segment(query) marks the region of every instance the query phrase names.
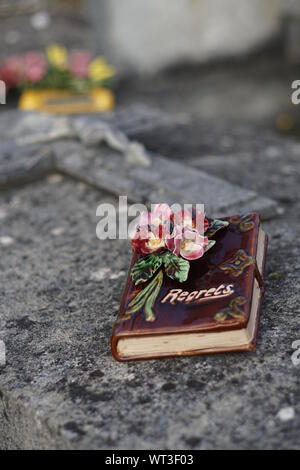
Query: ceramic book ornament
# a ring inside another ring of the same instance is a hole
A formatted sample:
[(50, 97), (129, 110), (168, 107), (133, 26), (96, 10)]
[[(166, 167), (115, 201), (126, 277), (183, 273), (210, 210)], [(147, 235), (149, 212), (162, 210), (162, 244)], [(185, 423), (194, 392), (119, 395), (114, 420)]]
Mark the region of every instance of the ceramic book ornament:
[(153, 212), (142, 214), (136, 233), (132, 240), (132, 245), (134, 253), (118, 316), (114, 326), (111, 341), (112, 352), (115, 358), (121, 361), (213, 353), (251, 350), (256, 346), (260, 307), (264, 291), (263, 279), (267, 244), (267, 237), (261, 227), (258, 214), (236, 215), (219, 220), (207, 219), (203, 213), (192, 214), (188, 211), (173, 214), (165, 203), (156, 206)]

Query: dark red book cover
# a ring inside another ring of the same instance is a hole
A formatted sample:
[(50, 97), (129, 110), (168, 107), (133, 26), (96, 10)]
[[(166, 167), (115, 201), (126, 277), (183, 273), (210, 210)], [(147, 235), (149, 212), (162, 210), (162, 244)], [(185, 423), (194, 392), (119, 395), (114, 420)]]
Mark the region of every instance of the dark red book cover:
[[(127, 358), (120, 356), (118, 349), (118, 342), (120, 338), (166, 335), (195, 332), (204, 333), (236, 330), (246, 328), (249, 321), (255, 280), (256, 278), (260, 290), (258, 310), (259, 311), (264, 289), (263, 281), (267, 243), (267, 237), (260, 228), (259, 214), (249, 214), (242, 216), (236, 215), (221, 219), (229, 222), (229, 227), (216, 233), (215, 237), (216, 243), (203, 257), (190, 263), (190, 272), (187, 280), (181, 283), (164, 276), (154, 307), (154, 318), (149, 322), (142, 308), (131, 315), (127, 315), (128, 305), (133, 297), (143, 288), (134, 284), (129, 273), (121, 303), (119, 314), (113, 328), (111, 343), (113, 355), (117, 360), (140, 359), (145, 358), (141, 356)], [(229, 348), (231, 351), (253, 349), (256, 345), (259, 314), (257, 314), (254, 337), (248, 345)], [(182, 352), (182, 355), (195, 355), (208, 351), (194, 351)], [(133, 254), (131, 268), (140, 255)], [(168, 356), (168, 353), (158, 355), (154, 353), (151, 358)], [(224, 349), (216, 347), (212, 352), (220, 352)]]

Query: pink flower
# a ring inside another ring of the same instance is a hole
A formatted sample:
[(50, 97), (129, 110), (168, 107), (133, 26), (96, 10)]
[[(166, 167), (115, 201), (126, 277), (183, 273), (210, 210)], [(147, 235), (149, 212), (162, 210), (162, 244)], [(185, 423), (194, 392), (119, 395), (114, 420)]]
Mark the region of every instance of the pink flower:
[(70, 59), (69, 68), (70, 66), (70, 71), (77, 77), (82, 78), (86, 78), (88, 75), (88, 66), (91, 60), (91, 55), (86, 51), (76, 51), (71, 54)]
[(194, 260), (199, 258), (203, 256), (206, 247), (208, 243), (208, 238), (202, 235), (196, 230), (187, 226), (183, 227), (178, 225), (174, 227), (174, 233), (166, 239), (166, 246), (168, 250), (173, 252), (175, 255), (180, 256), (188, 260)]
[(37, 83), (43, 79), (47, 71), (47, 64), (44, 56), (42, 53), (34, 52), (29, 52), (24, 55), (23, 61), (24, 63), (24, 79), (32, 83)]
[(205, 248), (208, 243), (208, 238), (203, 236), (209, 225), (204, 213), (196, 210), (182, 210), (174, 213), (174, 227), (173, 232), (166, 238), (166, 245), (169, 251), (188, 260), (193, 260), (202, 257), (205, 251)]
[(159, 251), (166, 248), (165, 239), (166, 241), (166, 236), (169, 232), (169, 224), (171, 213), (168, 205), (164, 204), (157, 204), (152, 213), (144, 212), (142, 213), (134, 236), (131, 241), (133, 249), (136, 253), (147, 254)]
[(4, 61), (0, 68), (0, 79), (4, 81), (8, 89), (9, 88), (14, 87), (18, 85), (22, 79), (23, 69), (23, 61), (21, 56), (16, 55), (8, 58)]
[(157, 204), (151, 213), (145, 212), (142, 213), (135, 233), (132, 239), (132, 246), (134, 251), (141, 254), (147, 254), (163, 250), (168, 250), (172, 252), (177, 256), (181, 256), (188, 260), (193, 260), (202, 257), (209, 240), (204, 234), (209, 225), (204, 213), (200, 212), (193, 212), (181, 210), (173, 213), (167, 204)]

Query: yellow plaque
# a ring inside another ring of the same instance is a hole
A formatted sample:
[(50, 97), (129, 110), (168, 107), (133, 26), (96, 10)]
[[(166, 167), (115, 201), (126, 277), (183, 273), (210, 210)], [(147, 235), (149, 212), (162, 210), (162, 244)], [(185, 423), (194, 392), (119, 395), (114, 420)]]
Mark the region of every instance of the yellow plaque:
[(55, 89), (51, 90), (27, 90), (22, 93), (19, 102), (19, 109), (26, 111), (39, 111), (50, 114), (79, 114), (105, 112), (112, 110), (114, 108), (115, 102), (113, 93), (109, 90), (104, 88), (95, 88), (83, 94), (78, 94), (65, 90), (61, 90)]

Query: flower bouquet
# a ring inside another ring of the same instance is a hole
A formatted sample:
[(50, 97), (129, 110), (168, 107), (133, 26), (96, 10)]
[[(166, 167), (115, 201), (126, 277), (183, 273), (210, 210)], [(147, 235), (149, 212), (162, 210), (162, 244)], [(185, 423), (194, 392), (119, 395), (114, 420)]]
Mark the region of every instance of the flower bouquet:
[(115, 73), (115, 69), (107, 63), (104, 57), (97, 57), (93, 59), (88, 51), (74, 51), (69, 54), (65, 47), (54, 44), (47, 47), (45, 53), (35, 52), (30, 52), (20, 55), (7, 58), (0, 66), (0, 79), (5, 82), (7, 89), (17, 89), (21, 91), (21, 96), (19, 102), (19, 108), (26, 111), (38, 110), (55, 114), (62, 114), (109, 111), (114, 107), (114, 96), (110, 89), (111, 83)]
[(130, 301), (124, 317), (129, 318), (136, 312), (143, 308), (146, 321), (155, 321), (155, 315), (153, 307), (162, 285), (164, 273), (168, 277), (181, 283), (185, 282), (188, 278), (191, 262), (200, 258), (215, 245), (214, 235), (220, 230), (228, 226), (228, 222), (216, 219), (208, 220), (203, 212), (186, 210), (172, 211), (168, 204), (157, 204), (152, 212), (143, 212), (131, 241), (133, 250), (139, 256), (131, 270), (131, 278), (135, 286), (146, 285), (142, 290), (138, 290)]

